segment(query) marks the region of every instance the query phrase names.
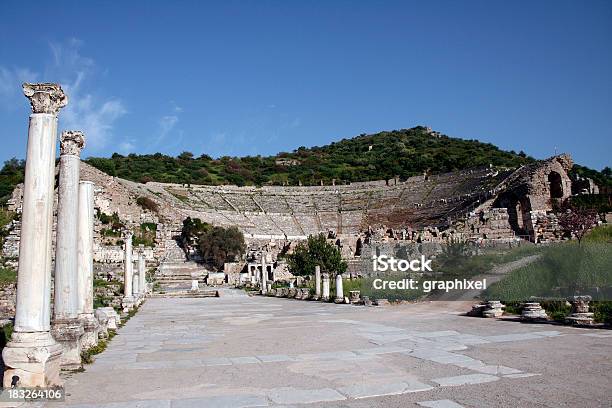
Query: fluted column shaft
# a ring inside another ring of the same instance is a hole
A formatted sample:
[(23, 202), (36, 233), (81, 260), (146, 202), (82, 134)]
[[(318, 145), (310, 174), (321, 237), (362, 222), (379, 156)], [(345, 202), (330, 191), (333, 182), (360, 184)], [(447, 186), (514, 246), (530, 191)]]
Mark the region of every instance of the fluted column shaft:
[(54, 289), (55, 293), (54, 300), (54, 320), (74, 319), (78, 317), (79, 310), (78, 299), (78, 276), (77, 259), (78, 223), (79, 217), (75, 216), (79, 210), (80, 151), (84, 146), (84, 140), (82, 132), (64, 131), (60, 140), (61, 150), (59, 168), (58, 204), (57, 217), (56, 240), (55, 272)]
[(123, 236), (125, 241), (124, 248), (124, 293), (125, 297), (131, 297), (133, 293), (133, 271), (132, 248), (132, 233), (127, 233)]
[(146, 294), (146, 262), (144, 250), (144, 245), (140, 245), (139, 250), (138, 266), (139, 280), (139, 285), (140, 293), (144, 295)]
[(261, 293), (266, 295), (267, 291), (267, 267), (265, 257), (265, 255), (262, 255), (262, 261), (261, 266), (262, 270), (261, 275), (262, 276), (261, 281)]
[(319, 265), (315, 265), (315, 294), (317, 298), (321, 298), (321, 270)]
[(78, 256), (77, 256), (79, 272), (78, 276), (79, 300), (78, 304), (79, 314), (93, 314), (93, 232), (94, 210), (93, 190), (94, 184), (89, 181), (81, 181), (79, 184), (78, 238)]
[(53, 338), (50, 333), (50, 311), (53, 213), (54, 195), (55, 157), (57, 137), (57, 114), (67, 103), (67, 98), (59, 85), (47, 83), (23, 85), (24, 95), (29, 98), (32, 109), (29, 122), (21, 227), (17, 284), (16, 310), (14, 330), (11, 340), (2, 351), (4, 366), (3, 387), (8, 388), (14, 385), (21, 387), (47, 387), (62, 384), (59, 373), (62, 348)]

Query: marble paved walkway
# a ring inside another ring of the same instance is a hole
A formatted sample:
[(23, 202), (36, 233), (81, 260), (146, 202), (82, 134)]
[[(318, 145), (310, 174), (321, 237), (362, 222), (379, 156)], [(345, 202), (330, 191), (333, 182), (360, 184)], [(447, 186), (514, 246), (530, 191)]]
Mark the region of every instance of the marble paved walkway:
[(272, 298), (237, 296), (223, 296), (219, 298), (189, 299), (149, 299), (112, 341), (109, 346), (85, 372), (69, 375), (66, 381), (67, 407), (152, 407), (156, 408), (301, 406), (320, 407), (504, 407), (609, 406), (612, 391), (612, 332), (464, 317), (457, 314), (470, 304), (437, 302), (422, 304), (369, 308)]

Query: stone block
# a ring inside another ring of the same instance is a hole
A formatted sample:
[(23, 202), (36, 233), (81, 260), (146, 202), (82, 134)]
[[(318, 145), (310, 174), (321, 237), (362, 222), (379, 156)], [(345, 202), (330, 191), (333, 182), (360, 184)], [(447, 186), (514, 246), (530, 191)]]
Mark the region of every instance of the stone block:
[(548, 320), (548, 317), (545, 311), (538, 302), (529, 302), (524, 304), (523, 311), (522, 309), (521, 319), (525, 321), (533, 321)]
[(3, 384), (4, 388), (19, 387), (46, 387), (61, 386), (63, 382), (60, 377), (62, 346), (53, 339), (49, 332), (14, 332), (11, 340), (1, 352), (5, 367)]

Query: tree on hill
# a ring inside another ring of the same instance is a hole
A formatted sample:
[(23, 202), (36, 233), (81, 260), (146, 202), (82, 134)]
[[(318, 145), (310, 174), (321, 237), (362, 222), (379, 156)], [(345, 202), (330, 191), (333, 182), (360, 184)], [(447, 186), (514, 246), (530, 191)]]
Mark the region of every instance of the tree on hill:
[[(488, 165), (514, 167), (534, 161), (526, 155), (503, 151), (489, 143), (453, 138), (443, 135), (434, 136), (421, 126), (410, 129), (406, 129), (363, 135), (322, 146), (309, 147), (301, 146), (291, 153), (284, 152), (274, 156), (262, 157), (224, 157), (213, 159), (205, 155), (198, 157), (189, 152), (184, 152), (175, 158), (158, 153), (153, 155), (124, 155), (114, 154), (110, 159), (98, 158), (88, 158), (88, 163), (107, 173), (134, 181), (142, 180), (174, 183), (256, 185), (270, 184), (317, 185), (322, 182), (329, 184), (335, 179), (339, 183), (388, 179), (398, 176), (403, 179), (420, 174), (427, 170), (432, 174)], [(284, 165), (277, 163), (282, 157)]]
[(228, 228), (218, 227), (213, 227), (198, 237), (199, 245), (199, 249), (204, 259), (218, 269), (222, 269), (225, 262), (230, 262), (234, 261), (239, 257), (243, 255), (246, 249), (246, 245), (243, 233), (237, 227), (233, 226)]
[(347, 268), (346, 262), (342, 260), (341, 254), (338, 248), (327, 241), (324, 234), (310, 235), (306, 242), (301, 242), (294, 248), (293, 253), (287, 256), (288, 265), (292, 274), (300, 276), (313, 274), (317, 265), (321, 266), (321, 271), (332, 275), (341, 274), (345, 272)]
[(3, 168), (0, 171), (0, 205), (4, 205), (11, 196), (13, 190), (16, 185), (23, 182), (25, 173), (25, 161), (14, 158), (5, 161)]
[(198, 219), (189, 217), (183, 221), (183, 227), (181, 235), (184, 245), (194, 246), (206, 262), (217, 269), (223, 268), (224, 263), (233, 261), (238, 257), (242, 256), (246, 250), (246, 245), (243, 233), (236, 227), (232, 227), (226, 228), (213, 226)]

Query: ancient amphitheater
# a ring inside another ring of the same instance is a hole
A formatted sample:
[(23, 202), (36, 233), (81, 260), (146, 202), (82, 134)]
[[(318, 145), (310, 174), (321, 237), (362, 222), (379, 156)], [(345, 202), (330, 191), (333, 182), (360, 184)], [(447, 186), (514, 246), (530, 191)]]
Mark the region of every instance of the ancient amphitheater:
[(314, 187), (279, 187), (193, 186), (146, 183), (146, 189), (165, 206), (170, 206), (182, 213), (216, 225), (240, 227), (249, 238), (302, 238), (315, 233), (333, 231), (339, 234), (354, 234), (368, 229), (368, 220), (374, 216), (404, 210), (411, 212), (416, 227), (443, 223), (445, 219), (467, 209), (480, 199), (489, 195), (491, 191), (503, 178), (501, 174), (482, 169), (429, 177), (413, 177), (405, 181), (394, 180), (343, 185)]
[[(184, 185), (152, 182), (141, 184), (110, 176), (84, 163), (80, 166), (82, 177), (96, 184), (95, 207), (109, 215), (116, 212), (123, 221), (135, 225), (147, 221), (157, 223), (169, 230), (177, 231), (185, 218), (191, 216), (217, 226), (238, 226), (244, 233), (247, 241), (276, 240), (299, 240), (320, 232), (355, 237), (374, 228), (397, 229), (416, 231), (432, 228), (467, 234), (472, 238), (504, 238), (519, 236), (533, 239), (554, 238), (550, 220), (551, 198), (567, 199), (575, 188), (567, 173), (573, 163), (569, 156), (563, 155), (516, 169), (502, 169), (480, 168), (436, 175), (412, 177), (406, 180), (396, 179), (339, 185), (309, 187), (297, 186), (274, 186), (252, 187)], [(19, 211), (22, 198), (21, 188), (17, 187), (9, 204), (11, 209)], [(155, 203), (157, 207), (154, 211), (143, 209), (136, 201), (143, 196)]]

